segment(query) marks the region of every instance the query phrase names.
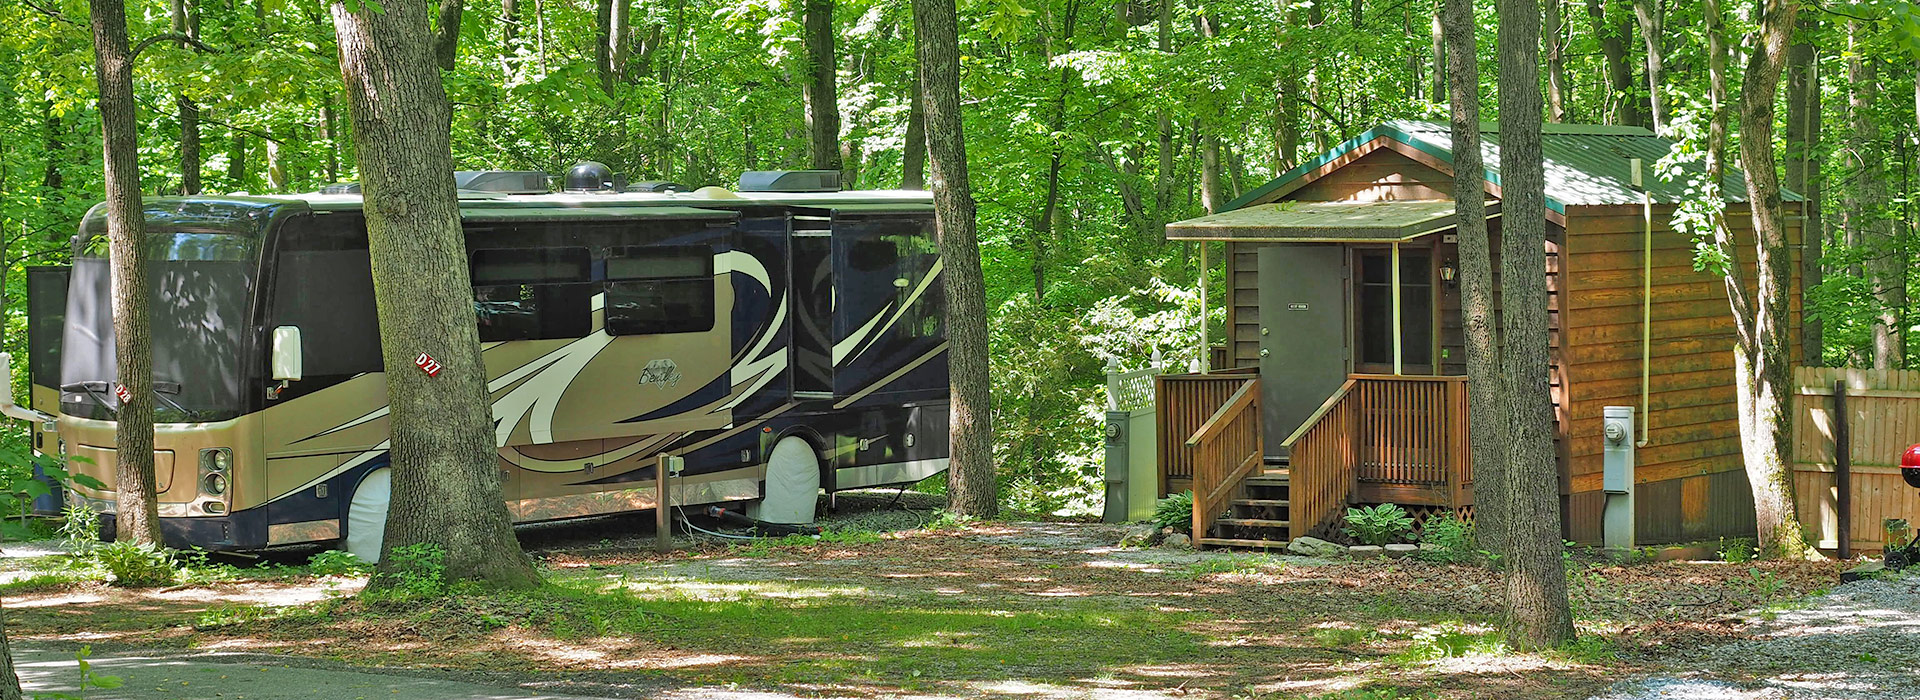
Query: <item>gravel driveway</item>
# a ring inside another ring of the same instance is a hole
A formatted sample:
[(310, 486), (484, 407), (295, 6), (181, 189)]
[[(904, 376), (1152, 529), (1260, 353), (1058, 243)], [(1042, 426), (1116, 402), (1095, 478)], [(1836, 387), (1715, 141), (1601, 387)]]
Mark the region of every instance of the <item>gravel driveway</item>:
[(1920, 573), (1910, 572), (1898, 578), (1866, 580), (1841, 585), (1828, 594), (1808, 599), (1803, 607), (1750, 616), (1752, 638), (1678, 655), (1673, 661), (1676, 667), (1695, 667), (1701, 671), (1677, 676), (1659, 676), (1619, 682), (1594, 700), (1637, 700), (1641, 699), (1702, 700), (1793, 699), (1872, 700), (1920, 697)]

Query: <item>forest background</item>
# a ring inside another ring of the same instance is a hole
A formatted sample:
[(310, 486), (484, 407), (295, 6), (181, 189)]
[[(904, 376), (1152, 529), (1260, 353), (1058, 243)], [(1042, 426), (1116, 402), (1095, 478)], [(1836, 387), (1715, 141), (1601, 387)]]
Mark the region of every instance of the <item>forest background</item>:
[[(966, 0), (960, 3), (965, 122), (987, 282), (997, 462), (1006, 505), (1033, 514), (1098, 506), (1105, 367), (1142, 368), (1157, 350), (1176, 369), (1197, 358), (1199, 249), (1162, 240), (1162, 224), (1202, 214), (1383, 120), (1446, 118), (1434, 0), (1144, 0)], [(819, 46), (808, 47), (807, 7), (831, 7), (842, 170), (849, 188), (898, 188), (914, 159), (914, 49), (908, 4), (880, 0), (480, 0), (464, 5), (446, 87), (453, 104), (453, 153), (459, 168), (562, 171), (579, 160), (600, 160), (630, 179), (731, 186), (741, 171), (808, 166), (807, 87)], [(1789, 188), (1802, 163), (1819, 206), (1820, 282), (1807, 293), (1823, 361), (1831, 365), (1914, 367), (1916, 346), (1876, 351), (1874, 325), (1915, 330), (1915, 222), (1919, 13), (1905, 0), (1812, 4), (1803, 12), (1780, 119), (1820, 137), (1786, 151)], [(147, 194), (212, 193), (290, 193), (355, 179), (333, 28), (325, 5), (311, 0), (137, 0), (127, 7), (132, 40), (191, 33), (197, 42), (152, 41), (135, 65), (143, 189)], [(0, 274), (5, 274), (5, 350), (26, 356), (25, 265), (64, 264), (80, 216), (102, 197), (99, 123), (85, 3), (81, 0), (0, 0)], [(1707, 44), (1699, 4), (1656, 0), (1548, 0), (1541, 77), (1553, 122), (1654, 125), (1687, 131), (1705, 109)], [(1494, 55), (1482, 55), (1483, 118), (1497, 118)], [(1496, 19), (1484, 2), (1477, 21), (1481, 47), (1493, 47)], [(1744, 36), (1752, 19), (1735, 6), (1727, 35)], [(24, 435), (11, 424), (0, 448), (24, 453)], [(1224, 285), (1216, 254), (1206, 276), (1217, 300)], [(1658, 109), (1647, 77), (1650, 51), (1657, 60)], [(1222, 311), (1212, 309), (1210, 338), (1220, 343)]]

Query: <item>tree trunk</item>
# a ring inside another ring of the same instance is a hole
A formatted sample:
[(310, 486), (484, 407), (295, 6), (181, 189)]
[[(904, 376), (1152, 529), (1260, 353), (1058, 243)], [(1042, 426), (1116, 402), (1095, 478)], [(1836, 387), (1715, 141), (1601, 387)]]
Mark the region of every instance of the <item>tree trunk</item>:
[(1437, 103), (1449, 101), (1449, 62), (1447, 45), (1448, 41), (1444, 27), (1445, 1), (1437, 2), (1431, 26), (1432, 60), (1432, 92), (1429, 101)]
[(1662, 47), (1664, 36), (1664, 5), (1662, 0), (1633, 0), (1633, 9), (1645, 46), (1645, 67), (1648, 92), (1648, 105), (1653, 131), (1660, 132), (1666, 124), (1666, 109), (1661, 95), (1664, 58)]
[[(1802, 233), (1803, 245), (1801, 270), (1803, 291), (1813, 289), (1820, 284), (1824, 276), (1821, 260), (1825, 235), (1821, 222), (1821, 160), (1817, 153), (1821, 136), (1821, 104), (1816, 50), (1810, 37), (1818, 28), (1818, 18), (1810, 13), (1800, 17), (1797, 40), (1790, 46), (1786, 71), (1787, 95), (1785, 186), (1805, 196)], [(1816, 314), (1803, 314), (1800, 363), (1810, 366), (1822, 366), (1823, 346), (1821, 320)]]
[(632, 82), (629, 72), (629, 62), (631, 54), (631, 28), (632, 0), (613, 0), (611, 6), (609, 35), (610, 40), (609, 57), (613, 79), (617, 82), (625, 83)]
[[(1158, 161), (1155, 176), (1155, 213), (1160, 225), (1173, 219), (1169, 212), (1172, 202), (1175, 182), (1174, 173), (1177, 156), (1172, 116), (1169, 109), (1163, 107), (1159, 110), (1157, 127), (1158, 143)], [(1172, 35), (1172, 0), (1159, 0), (1157, 25), (1158, 29), (1156, 47), (1162, 53), (1171, 54), (1173, 50)], [(1157, 225), (1144, 232), (1149, 246), (1162, 239), (1162, 234)]]
[[(1194, 125), (1200, 136), (1201, 174), (1201, 199), (1203, 209), (1209, 214), (1219, 212), (1228, 201), (1224, 180), (1221, 143), (1217, 131), (1221, 126), (1215, 121), (1202, 116)], [(1198, 30), (1201, 36), (1210, 41), (1217, 38), (1220, 29), (1219, 20), (1215, 15), (1208, 14), (1197, 17)], [(1061, 109), (1062, 121), (1064, 127), (1064, 95), (1063, 91)]]
[(962, 516), (990, 517), (998, 513), (996, 472), (993, 463), (990, 388), (984, 282), (975, 219), (975, 204), (969, 183), (962, 125), (957, 8), (954, 0), (912, 0), (920, 76), (925, 104), (933, 199), (945, 271), (942, 276), (947, 299), (950, 387), (950, 438), (949, 509)]
[(437, 65), (444, 71), (452, 71), (455, 66), (464, 0), (442, 0), (435, 28), (433, 51)]
[(1853, 160), (1859, 165), (1855, 179), (1856, 203), (1848, 213), (1855, 235), (1863, 247), (1867, 260), (1864, 266), (1875, 297), (1875, 310), (1870, 352), (1874, 369), (1898, 368), (1904, 359), (1904, 344), (1900, 326), (1901, 312), (1905, 305), (1903, 257), (1894, 233), (1894, 223), (1888, 215), (1886, 148), (1882, 140), (1878, 110), (1878, 59), (1861, 55), (1872, 50), (1866, 47), (1871, 29), (1858, 20), (1849, 23), (1854, 47), (1849, 63), (1850, 106)]
[[(264, 139), (266, 153), (268, 190), (272, 192), (284, 192), (289, 188), (291, 181), (288, 153), (285, 152), (289, 145), (283, 140), (270, 139)], [(283, 139), (288, 135), (283, 129), (281, 135)]]
[(1500, 0), (1498, 37), (1502, 196), (1501, 284), (1504, 387), (1507, 393), (1507, 425), (1506, 494), (1489, 494), (1506, 500), (1508, 560), (1506, 595), (1509, 640), (1523, 651), (1552, 648), (1574, 637), (1562, 551), (1552, 392), (1549, 382), (1549, 326), (1545, 247), (1546, 241), (1545, 183), (1542, 150), (1542, 98), (1539, 84), (1540, 0)]
[(503, 49), (509, 56), (512, 52), (512, 45), (518, 37), (520, 28), (519, 5), (518, 0), (502, 0), (502, 32), (505, 45)]
[(804, 91), (811, 169), (840, 170), (843, 164), (841, 158), (839, 108), (837, 97), (837, 61), (833, 17), (835, 0), (805, 0), (804, 8), (805, 42), (809, 71)]
[[(181, 178), (180, 195), (198, 195), (202, 187), (202, 170), (201, 137), (199, 125), (199, 106), (185, 94), (176, 95), (177, 119), (180, 131), (179, 153)], [(176, 33), (198, 38), (198, 22), (186, 0), (173, 0), (170, 4), (172, 30)]]
[(926, 147), (926, 129), (923, 93), (916, 71), (910, 74), (910, 98), (908, 119), (904, 139), (902, 161), (902, 189), (915, 190), (925, 189)]
[(6, 632), (4, 610), (0, 608), (0, 700), (23, 700), (23, 695), (12, 657), (10, 643)]
[(1736, 359), (1737, 398), (1742, 430), (1743, 455), (1755, 502), (1758, 537), (1761, 550), (1791, 557), (1810, 556), (1814, 551), (1806, 540), (1795, 510), (1790, 465), (1788, 306), (1791, 289), (1791, 249), (1788, 242), (1773, 148), (1775, 102), (1798, 6), (1793, 0), (1762, 0), (1756, 39), (1742, 83), (1740, 161), (1747, 178), (1747, 193), (1756, 235), (1756, 296), (1751, 309), (1751, 326), (1744, 329)]
[(231, 130), (231, 138), (228, 155), (228, 165), (226, 175), (231, 190), (247, 190), (246, 180), (248, 179), (247, 160), (249, 151), (248, 139), (245, 133), (236, 128)]
[(1547, 102), (1548, 106), (1547, 120), (1552, 123), (1565, 123), (1568, 119), (1568, 93), (1570, 86), (1564, 51), (1566, 44), (1563, 16), (1563, 0), (1545, 0), (1545, 25), (1544, 30), (1548, 86)]
[(157, 512), (153, 425), (155, 400), (152, 390), (152, 360), (150, 334), (150, 293), (140, 181), (132, 72), (123, 0), (89, 0), (97, 66), (98, 108), (102, 122), (107, 217), (110, 242), (113, 318), (119, 387), (131, 396), (116, 412), (117, 540), (158, 544), (161, 538)]
[(1494, 310), (1495, 285), (1485, 207), (1485, 169), (1481, 153), (1480, 92), (1476, 28), (1473, 0), (1444, 0), (1442, 13), (1449, 47), (1455, 203), (1458, 216), (1458, 269), (1461, 291), (1461, 318), (1466, 345), (1470, 439), (1477, 492), (1489, 495), (1475, 504), (1475, 529), (1481, 548), (1507, 556), (1507, 501), (1495, 496), (1506, 492), (1507, 397), (1502, 384), (1499, 331)]
[[(402, 564), (388, 554), (401, 547), (427, 543), (443, 551), (446, 578), (517, 587), (535, 584), (537, 576), (514, 536), (504, 498), (454, 182), (450, 142), (450, 109), (431, 51), (425, 0), (388, 0), (380, 12), (361, 2), (353, 12), (342, 0), (332, 4), (365, 203), (391, 417), (392, 495), (380, 566), (383, 573), (394, 574)], [(435, 377), (418, 370), (414, 361), (424, 353), (444, 367)]]
[(339, 170), (341, 141), (338, 137), (336, 117), (332, 99), (332, 94), (329, 92), (322, 95), (321, 118), (322, 137), (326, 143), (325, 162), (325, 176), (328, 183), (339, 182), (340, 174)]
[[(1615, 0), (1586, 0), (1586, 8), (1591, 21), (1593, 34), (1597, 37), (1606, 68), (1608, 85), (1610, 89), (1603, 113), (1606, 124), (1640, 124), (1640, 116), (1634, 108), (1637, 102), (1631, 98), (1634, 89), (1632, 72), (1628, 59), (1627, 41), (1631, 34), (1631, 23), (1623, 18), (1609, 16), (1606, 6)], [(1613, 14), (1620, 14), (1616, 7)]]

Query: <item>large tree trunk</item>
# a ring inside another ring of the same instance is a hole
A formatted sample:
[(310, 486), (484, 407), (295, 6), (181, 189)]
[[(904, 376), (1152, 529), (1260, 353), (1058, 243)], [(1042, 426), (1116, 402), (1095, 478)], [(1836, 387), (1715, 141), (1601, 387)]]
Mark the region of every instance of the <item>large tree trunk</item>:
[[(1802, 235), (1803, 242), (1801, 272), (1803, 290), (1809, 290), (1818, 286), (1825, 276), (1821, 261), (1825, 236), (1821, 220), (1821, 158), (1817, 155), (1821, 133), (1821, 104), (1816, 50), (1810, 36), (1819, 28), (1817, 15), (1801, 15), (1796, 41), (1790, 45), (1786, 73), (1787, 104), (1785, 186), (1805, 196)], [(1822, 366), (1823, 346), (1821, 319), (1816, 314), (1805, 314), (1802, 321), (1801, 348), (1801, 363), (1810, 366)]]
[[(1743, 79), (1740, 109), (1740, 162), (1747, 178), (1747, 194), (1756, 235), (1756, 284), (1749, 325), (1742, 321), (1740, 350), (1736, 355), (1737, 407), (1741, 423), (1743, 454), (1755, 502), (1758, 540), (1763, 551), (1791, 557), (1810, 556), (1814, 551), (1806, 540), (1795, 510), (1790, 465), (1788, 305), (1791, 292), (1791, 257), (1773, 148), (1775, 102), (1799, 3), (1789, 0), (1763, 0), (1752, 52)], [(1730, 289), (1738, 276), (1729, 273)]]
[[(182, 94), (176, 96), (177, 119), (180, 131), (179, 155), (181, 176), (181, 195), (198, 195), (202, 187), (202, 170), (201, 137), (199, 125), (199, 106), (190, 98)], [(185, 0), (173, 0), (170, 5), (172, 29), (176, 33), (198, 38), (198, 19)]]
[(910, 98), (908, 119), (904, 139), (902, 161), (902, 188), (912, 190), (925, 189), (926, 151), (926, 128), (923, 92), (916, 70), (910, 74)]
[(249, 145), (247, 135), (235, 127), (231, 132), (228, 156), (228, 165), (226, 174), (230, 189), (237, 190), (247, 190)]
[(0, 700), (23, 700), (23, 695), (13, 659), (5, 625), (4, 610), (0, 610)]
[(594, 45), (596, 73), (602, 90), (609, 95), (613, 94), (615, 81), (611, 50), (612, 18), (614, 0), (595, 0), (595, 41)]
[(1568, 119), (1568, 93), (1570, 86), (1564, 50), (1566, 44), (1563, 16), (1563, 0), (1545, 0), (1545, 24), (1544, 33), (1548, 79), (1548, 91), (1547, 98), (1548, 108), (1547, 121), (1554, 123), (1565, 123)]
[(1554, 420), (1549, 381), (1549, 326), (1545, 247), (1546, 241), (1545, 183), (1542, 150), (1542, 100), (1539, 83), (1540, 0), (1500, 0), (1498, 37), (1502, 196), (1501, 284), (1502, 288), (1502, 361), (1508, 413), (1506, 493), (1487, 494), (1506, 499), (1508, 564), (1506, 595), (1509, 640), (1523, 651), (1556, 647), (1574, 636), (1562, 555), (1557, 459), (1554, 447)]
[(1468, 374), (1470, 440), (1477, 492), (1487, 495), (1476, 503), (1475, 528), (1481, 548), (1505, 556), (1509, 518), (1506, 499), (1495, 496), (1507, 492), (1507, 396), (1502, 383), (1499, 334), (1494, 307), (1495, 289), (1485, 207), (1485, 175), (1481, 151), (1480, 94), (1477, 42), (1473, 0), (1444, 0), (1443, 15), (1450, 52), (1452, 135), (1454, 159), (1454, 187), (1458, 226), (1458, 243), (1461, 310)]
[(107, 218), (110, 243), (113, 317), (118, 385), (131, 397), (120, 405), (116, 415), (117, 540), (158, 544), (161, 538), (157, 512), (153, 425), (155, 400), (152, 390), (152, 361), (150, 331), (150, 293), (140, 180), (132, 71), (123, 0), (89, 0), (97, 65), (98, 107), (102, 122)]
[(835, 0), (805, 0), (804, 33), (809, 72), (804, 91), (811, 169), (840, 170), (843, 166), (840, 142), (839, 104), (837, 97), (837, 60), (833, 17)]
[(1606, 69), (1609, 91), (1603, 112), (1605, 122), (1609, 124), (1639, 124), (1641, 116), (1635, 108), (1637, 101), (1633, 100), (1634, 83), (1628, 57), (1627, 41), (1631, 34), (1631, 22), (1621, 16), (1617, 7), (1609, 14), (1607, 7), (1615, 0), (1586, 0), (1586, 6), (1594, 34), (1598, 39)]
[[(1223, 172), (1222, 147), (1218, 132), (1221, 127), (1217, 120), (1203, 117), (1194, 124), (1200, 135), (1201, 175), (1201, 194), (1202, 206), (1207, 213), (1217, 213), (1228, 201)], [(1220, 28), (1220, 21), (1215, 15), (1199, 15), (1197, 22), (1199, 33), (1209, 41), (1217, 38)], [(1061, 123), (1064, 127), (1064, 95), (1063, 91), (1061, 109)], [(1056, 134), (1062, 130), (1056, 127)]]
[(609, 58), (613, 79), (618, 82), (632, 82), (629, 73), (629, 62), (631, 54), (631, 30), (632, 0), (613, 0), (610, 17), (609, 36), (610, 41)]
[(1449, 101), (1449, 61), (1447, 53), (1448, 41), (1445, 28), (1445, 1), (1437, 2), (1431, 26), (1432, 60), (1432, 93), (1429, 101), (1439, 103)]
[(1904, 257), (1894, 234), (1894, 223), (1888, 215), (1886, 148), (1882, 141), (1880, 125), (1877, 58), (1861, 55), (1872, 51), (1867, 46), (1870, 28), (1857, 19), (1849, 24), (1854, 46), (1849, 62), (1850, 109), (1852, 139), (1851, 158), (1857, 165), (1854, 189), (1858, 197), (1848, 213), (1851, 232), (1865, 249), (1867, 261), (1864, 267), (1875, 296), (1875, 320), (1872, 327), (1871, 362), (1875, 369), (1898, 368), (1904, 359), (1904, 345), (1900, 322), (1905, 303)]
[(984, 282), (976, 227), (975, 204), (970, 188), (962, 126), (957, 8), (954, 0), (913, 0), (912, 6), (927, 124), (927, 145), (931, 163), (932, 191), (945, 271), (942, 275), (947, 301), (947, 322), (950, 383), (950, 436), (949, 507), (959, 516), (990, 517), (998, 512), (996, 475), (993, 462), (990, 391)]
[[(538, 578), (515, 538), (503, 492), (455, 188), (450, 143), (450, 108), (430, 50), (425, 0), (388, 0), (380, 12), (361, 2), (353, 11), (341, 0), (332, 4), (364, 197), (391, 419), (392, 495), (383, 544), (382, 572), (392, 574), (400, 564), (387, 554), (401, 547), (427, 543), (444, 551), (445, 575), (451, 580), (476, 580), (502, 586), (528, 586)], [(444, 368), (432, 377), (415, 366), (416, 357), (425, 353)]]
[(1633, 0), (1633, 9), (1645, 46), (1645, 66), (1647, 86), (1649, 95), (1648, 106), (1653, 130), (1660, 132), (1666, 124), (1666, 109), (1661, 95), (1664, 60), (1662, 45), (1664, 38), (1664, 20), (1665, 8), (1662, 0)]

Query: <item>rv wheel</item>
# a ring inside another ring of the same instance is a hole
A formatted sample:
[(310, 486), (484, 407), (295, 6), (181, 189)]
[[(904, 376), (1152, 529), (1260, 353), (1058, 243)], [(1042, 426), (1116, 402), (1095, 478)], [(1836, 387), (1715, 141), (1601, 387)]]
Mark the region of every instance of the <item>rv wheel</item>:
[(777, 442), (768, 459), (765, 480), (765, 498), (748, 506), (748, 515), (767, 522), (792, 524), (811, 523), (814, 518), (821, 478), (819, 460), (812, 446), (805, 440), (796, 436), (789, 436)]
[(356, 488), (349, 503), (343, 548), (367, 563), (376, 563), (380, 560), (391, 490), (391, 469), (381, 468), (366, 475)]

